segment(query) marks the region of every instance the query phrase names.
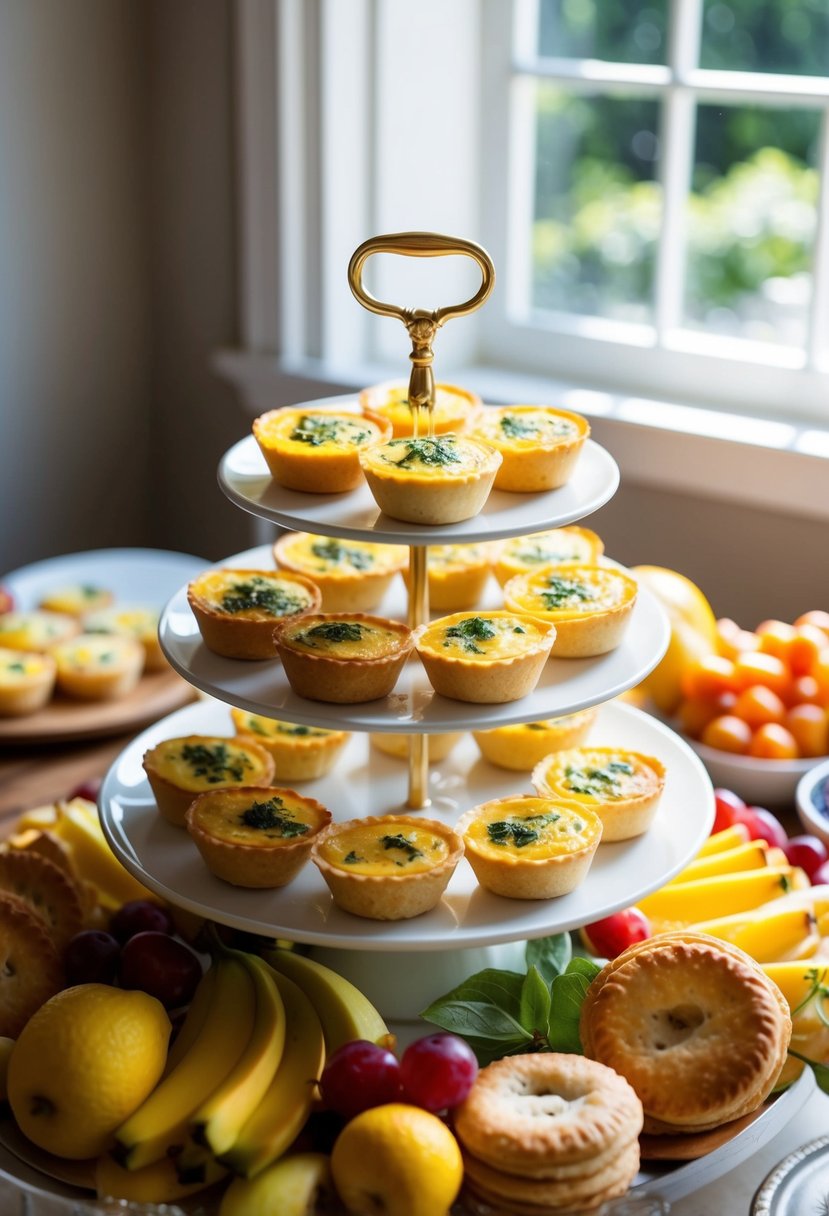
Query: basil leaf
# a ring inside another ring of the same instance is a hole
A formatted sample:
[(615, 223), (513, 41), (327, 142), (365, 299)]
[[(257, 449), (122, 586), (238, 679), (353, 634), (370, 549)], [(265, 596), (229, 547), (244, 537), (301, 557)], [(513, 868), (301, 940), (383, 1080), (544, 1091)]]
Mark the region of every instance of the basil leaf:
[(598, 964), (593, 960), (581, 955), (575, 955), (567, 964), (564, 974), (578, 974), (584, 976), (589, 983), (601, 972), (602, 966)]
[(551, 986), (551, 1004), (548, 1035), (550, 1050), (582, 1054), (582, 1047), (579, 1034), (579, 1020), (582, 1003), (592, 980), (602, 969), (588, 959), (577, 957), (571, 960), (565, 972), (554, 979)]
[(435, 1001), (421, 1016), (428, 1017), (430, 1011), (440, 1006), (445, 1002), (479, 1002), (492, 1005), (503, 1011), (518, 1022), (520, 1018), (521, 989), (525, 978), (523, 974), (489, 967), (473, 975)]
[(525, 954), (527, 968), (534, 966), (538, 969), (543, 979), (548, 983), (556, 976), (564, 971), (570, 960), (572, 953), (572, 943), (568, 933), (562, 933), (557, 935), (540, 938), (527, 942)]
[(537, 967), (533, 965), (529, 968), (521, 989), (520, 1023), (531, 1035), (546, 1036), (551, 1006), (551, 994), (548, 986)]
[(793, 1049), (789, 1048), (788, 1054), (801, 1061), (812, 1068), (815, 1080), (819, 1088), (825, 1093), (829, 1093), (829, 1066), (813, 1060)]

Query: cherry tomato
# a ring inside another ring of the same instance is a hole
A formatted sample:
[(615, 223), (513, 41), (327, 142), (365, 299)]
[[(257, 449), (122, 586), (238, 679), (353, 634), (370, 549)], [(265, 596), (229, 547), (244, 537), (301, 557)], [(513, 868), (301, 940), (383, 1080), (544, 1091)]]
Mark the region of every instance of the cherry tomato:
[(824, 844), (818, 837), (811, 835), (801, 835), (789, 839), (783, 848), (789, 863), (804, 870), (812, 882), (813, 876), (829, 859), (829, 851)]
[(829, 753), (829, 716), (820, 706), (807, 703), (793, 706), (787, 713), (784, 724), (794, 737), (797, 743), (799, 755), (805, 757), (820, 757)]
[(724, 788), (714, 788), (715, 802), (715, 818), (710, 834), (715, 834), (732, 826), (735, 822), (739, 822), (738, 814), (746, 809), (746, 803), (734, 792)]
[(815, 661), (810, 673), (817, 683), (821, 704), (829, 705), (829, 646), (820, 651)]
[(747, 688), (753, 685), (764, 685), (783, 697), (790, 687), (791, 677), (787, 667), (781, 660), (773, 655), (758, 652), (740, 654), (734, 661), (734, 682), (738, 690)]
[(792, 705), (807, 704), (821, 705), (822, 701), (820, 689), (817, 681), (813, 675), (805, 675), (796, 678), (792, 683), (789, 699)]
[(91, 802), (97, 802), (98, 796), (102, 782), (102, 778), (91, 778), (75, 787), (68, 796), (69, 800), (76, 798), (81, 798)]
[(733, 691), (735, 664), (729, 659), (715, 654), (701, 658), (686, 669), (681, 680), (683, 696), (690, 698), (715, 698), (724, 693)]
[(798, 757), (798, 749), (796, 740), (790, 731), (783, 726), (773, 723), (769, 723), (757, 729), (751, 739), (748, 751), (750, 755), (760, 759), (781, 760), (790, 760)]
[(805, 624), (796, 629), (794, 637), (789, 645), (786, 657), (790, 670), (795, 677), (806, 675), (810, 673), (819, 654), (826, 647), (826, 635), (822, 630), (813, 625)]
[(788, 842), (788, 835), (781, 822), (770, 812), (762, 807), (751, 806), (745, 808), (737, 821), (742, 823), (747, 827), (750, 840), (764, 840), (772, 847), (783, 848)]
[(759, 639), (759, 650), (764, 653), (772, 655), (782, 660), (786, 659), (787, 649), (796, 635), (794, 626), (779, 620), (766, 620), (758, 625), (755, 631)]
[(724, 618), (717, 622), (719, 653), (725, 657), (734, 660), (741, 654), (757, 650), (759, 646), (759, 637), (754, 633), (740, 628), (734, 621)]
[(708, 746), (735, 754), (744, 754), (748, 751), (752, 736), (751, 728), (741, 719), (732, 714), (726, 714), (713, 719), (704, 729), (701, 736), (701, 741)]
[(736, 701), (736, 695), (732, 692), (725, 692), (712, 700), (705, 698), (685, 698), (679, 705), (677, 711), (677, 719), (683, 732), (693, 738), (698, 738), (707, 724), (716, 717), (730, 712)]
[(584, 933), (591, 947), (599, 956), (609, 959), (614, 958), (629, 946), (651, 937), (650, 922), (638, 908), (631, 907), (594, 922), (584, 927)]
[(810, 610), (797, 618), (794, 622), (794, 626), (809, 625), (814, 626), (822, 630), (827, 636), (827, 640), (829, 640), (829, 612), (821, 610)]
[(743, 690), (738, 696), (731, 712), (745, 721), (753, 730), (770, 722), (782, 723), (786, 714), (785, 704), (775, 692), (763, 685), (753, 685)]

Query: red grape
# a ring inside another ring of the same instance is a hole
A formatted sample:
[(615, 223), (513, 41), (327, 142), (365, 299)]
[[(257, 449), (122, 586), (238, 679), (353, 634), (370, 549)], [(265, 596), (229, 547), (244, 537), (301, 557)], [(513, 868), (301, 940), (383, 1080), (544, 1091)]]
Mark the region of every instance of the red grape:
[(711, 830), (712, 835), (726, 829), (739, 820), (738, 812), (745, 809), (745, 803), (738, 795), (728, 789), (718, 788), (714, 790), (716, 809), (714, 823)]
[(122, 987), (129, 989), (140, 989), (154, 996), (169, 1010), (190, 1002), (203, 973), (198, 957), (186, 945), (163, 932), (145, 931), (131, 938), (122, 948), (120, 964), (120, 979)]
[(434, 1113), (455, 1107), (466, 1098), (478, 1074), (478, 1064), (474, 1053), (464, 1040), (450, 1033), (438, 1032), (420, 1038), (407, 1047), (401, 1059), (401, 1074), (405, 1100)]
[(788, 835), (782, 824), (771, 812), (764, 808), (752, 806), (747, 808), (738, 821), (747, 826), (750, 840), (765, 840), (770, 846), (784, 848), (788, 841)]
[(64, 962), (67, 981), (70, 986), (89, 983), (113, 984), (119, 968), (120, 944), (111, 934), (98, 930), (85, 930), (74, 935), (67, 944), (64, 955)]
[(630, 945), (645, 940), (651, 936), (650, 922), (638, 908), (630, 907), (584, 927), (584, 933), (591, 946), (597, 954), (608, 959), (613, 959)]
[(76, 798), (81, 798), (96, 804), (102, 783), (102, 778), (90, 778), (74, 788), (69, 795), (69, 800)]
[(366, 1040), (353, 1040), (342, 1045), (328, 1059), (320, 1080), (321, 1097), (328, 1108), (349, 1119), (369, 1108), (400, 1100), (401, 1092), (401, 1066), (395, 1055), (390, 1051)]
[(829, 885), (829, 860), (817, 868), (811, 876), (811, 881), (813, 885)]
[(169, 935), (175, 932), (172, 917), (166, 908), (149, 900), (133, 900), (125, 904), (114, 913), (110, 921), (110, 932), (123, 944), (139, 933), (150, 931), (163, 933)]
[(819, 838), (811, 835), (801, 835), (789, 839), (784, 847), (784, 851), (790, 864), (802, 868), (811, 880), (814, 873), (829, 860), (829, 851)]
[(2, 614), (13, 611), (15, 606), (13, 597), (9, 591), (4, 587), (0, 587), (0, 614)]

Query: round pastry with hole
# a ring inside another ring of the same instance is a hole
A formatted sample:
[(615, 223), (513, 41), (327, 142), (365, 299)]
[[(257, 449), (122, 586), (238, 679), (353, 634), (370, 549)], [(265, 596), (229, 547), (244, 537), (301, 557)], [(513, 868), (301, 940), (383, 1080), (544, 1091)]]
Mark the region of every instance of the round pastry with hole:
[(80, 634), (81, 625), (77, 617), (68, 614), (43, 611), (14, 611), (0, 615), (0, 647), (5, 648), (42, 653), (51, 651), (57, 644)]
[(413, 816), (390, 815), (353, 820), (328, 826), (314, 841), (312, 858), (325, 880), (338, 907), (355, 915), (378, 920), (408, 919), (426, 913), (438, 903), (463, 853), (463, 843), (459, 834), (440, 822)]
[(70, 697), (86, 700), (113, 700), (127, 695), (137, 686), (144, 667), (144, 649), (136, 640), (126, 637), (95, 634), (81, 634), (53, 647), (51, 653), (56, 663), (57, 671), (56, 683), (59, 691)]
[(311, 580), (300, 574), (278, 571), (221, 569), (207, 571), (188, 585), (187, 598), (205, 644), (212, 652), (231, 658), (245, 660), (265, 660), (275, 658), (276, 652), (273, 639), (274, 625), (287, 618), (298, 618), (317, 611), (321, 601), (320, 590)]
[(83, 618), (84, 633), (112, 634), (134, 638), (143, 646), (145, 657), (144, 672), (168, 669), (168, 665), (158, 638), (159, 613), (156, 609), (144, 606), (132, 605), (117, 605), (89, 614)]
[(358, 454), (367, 447), (391, 438), (392, 428), (388, 421), (368, 413), (340, 412), (289, 407), (268, 411), (253, 422), (253, 433), (274, 480), (285, 488), (319, 494), (343, 493), (355, 489), (362, 479)]
[(237, 736), (255, 742), (269, 752), (274, 759), (276, 781), (302, 781), (320, 778), (328, 773), (350, 736), (348, 732), (321, 728), (316, 726), (300, 725), (272, 719), (233, 707), (231, 713)]
[(427, 560), (429, 599), (431, 608), (439, 611), (452, 612), (475, 608), (479, 604), (489, 579), (491, 568), (489, 549), (486, 543), (472, 543), (463, 545), (440, 545), (428, 547)]
[(0, 647), (0, 717), (13, 717), (29, 715), (43, 708), (51, 698), (56, 681), (56, 663), (51, 655)]
[(93, 584), (83, 583), (57, 587), (46, 593), (41, 599), (38, 606), (41, 610), (66, 614), (81, 617), (90, 612), (110, 606), (115, 598), (110, 590)]
[(574, 526), (567, 526), (524, 536), (519, 536), (500, 543), (494, 542), (494, 573), (502, 588), (512, 578), (525, 573), (531, 573), (546, 565), (581, 564), (596, 565), (604, 551), (604, 544), (600, 537), (590, 529)]
[(414, 644), (414, 633), (401, 622), (361, 613), (315, 614), (282, 625), (274, 631), (275, 644), (291, 687), (297, 694), (312, 700), (346, 704), (362, 703), (384, 697), (391, 692)]
[[(377, 732), (369, 735), (371, 745), (383, 754), (404, 760), (408, 759), (410, 742), (417, 736), (408, 734)], [(428, 757), (430, 763), (436, 763), (445, 759), (463, 736), (464, 732), (447, 732), (427, 735)]]
[(462, 612), (440, 618), (417, 631), (417, 651), (435, 692), (452, 699), (474, 703), (507, 703), (528, 695), (535, 687), (555, 641), (555, 626), (522, 613), (495, 610), (490, 612)]
[(615, 567), (576, 565), (546, 566), (531, 574), (518, 575), (504, 587), (505, 606), (511, 610), (527, 613), (553, 623), (557, 630), (555, 658), (576, 658), (596, 656), (613, 650), (621, 642), (633, 611), (638, 591), (638, 584), (630, 575)]
[(274, 557), (278, 568), (309, 577), (319, 588), (322, 598), (320, 608), (326, 612), (347, 612), (370, 611), (378, 607), (397, 574), (408, 565), (408, 549), (404, 546), (328, 538), (302, 532), (295, 532), (281, 536), (274, 546)]
[(432, 526), (454, 523), (476, 516), (485, 504), (502, 458), (492, 447), (470, 437), (452, 433), (428, 438), (397, 438), (361, 451), (359, 458), (370, 490), (378, 505), (385, 514), (394, 519)]
[(269, 786), (274, 776), (274, 762), (272, 756), (260, 745), (246, 739), (234, 739), (218, 736), (192, 735), (165, 740), (147, 750), (142, 762), (159, 811), (166, 820), (178, 827), (184, 827), (186, 811), (197, 795), (220, 787), (239, 786)]
[(665, 783), (665, 766), (655, 757), (619, 748), (597, 747), (564, 749), (544, 757), (535, 767), (532, 777), (534, 787), (541, 796), (570, 799), (588, 807), (598, 814), (604, 826), (603, 837), (604, 842), (624, 840), (639, 836), (648, 829), (656, 813)]
[(502, 455), (503, 460), (495, 479), (496, 488), (512, 492), (537, 492), (555, 489), (566, 484), (574, 472), (578, 459), (590, 432), (588, 420), (575, 413), (546, 406), (513, 405), (502, 407), (488, 407), (483, 410), (472, 432), (474, 436), (491, 445)]
[(594, 707), (574, 713), (547, 720), (505, 726), (486, 731), (472, 731), (473, 735), (484, 758), (499, 767), (515, 771), (530, 772), (549, 754), (562, 749), (575, 747), (583, 741), (595, 720), (597, 711)]
[(292, 880), (309, 858), (314, 839), (331, 821), (331, 813), (315, 799), (305, 797), (290, 789), (252, 786), (208, 791), (197, 796), (186, 813), (185, 825), (208, 868), (216, 876), (233, 885), (251, 888), (274, 888), (283, 886)]
[[(389, 381), (363, 389), (359, 396), (360, 405), (365, 409), (388, 420), (392, 424), (394, 438), (411, 436), (414, 432), (413, 412), (409, 403), (409, 384), (403, 381)], [(441, 434), (466, 430), (474, 423), (481, 409), (481, 398), (476, 394), (463, 388), (445, 383), (437, 383), (435, 387), (435, 404), (431, 414), (432, 433)], [(421, 417), (418, 421), (421, 434), (426, 429)]]
[(514, 899), (549, 899), (570, 893), (585, 879), (602, 836), (602, 822), (594, 812), (574, 802), (528, 795), (517, 795), (484, 803), (465, 813), (455, 827), (464, 840), (466, 856), (481, 886), (492, 893)]

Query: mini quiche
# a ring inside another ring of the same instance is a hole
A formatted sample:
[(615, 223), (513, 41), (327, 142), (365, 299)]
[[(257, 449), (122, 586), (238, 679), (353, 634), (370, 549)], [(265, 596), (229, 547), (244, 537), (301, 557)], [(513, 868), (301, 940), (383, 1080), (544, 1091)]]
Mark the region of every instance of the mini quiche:
[(53, 589), (41, 599), (38, 606), (42, 610), (68, 614), (75, 616), (85, 616), (87, 613), (108, 607), (113, 603), (114, 597), (111, 591), (93, 584), (84, 583), (63, 586)]
[[(381, 733), (377, 732), (369, 735), (371, 745), (384, 754), (399, 759), (408, 759), (410, 742), (415, 736), (409, 734)], [(464, 732), (449, 732), (427, 735), (429, 763), (435, 763), (445, 759), (461, 739)]]
[(11, 649), (44, 653), (49, 651), (57, 644), (81, 633), (81, 625), (77, 618), (69, 614), (43, 611), (13, 611), (0, 615), (0, 647)]
[(496, 550), (497, 554), (494, 563), (494, 572), (499, 583), (503, 586), (512, 578), (523, 573), (530, 573), (544, 566), (555, 564), (581, 564), (596, 565), (604, 550), (604, 544), (596, 533), (588, 529), (576, 526), (567, 526), (525, 536), (519, 536), (505, 542)]
[(396, 575), (408, 565), (408, 549), (404, 546), (327, 538), (302, 532), (283, 535), (275, 544), (273, 550), (278, 568), (307, 576), (318, 586), (322, 597), (321, 607), (324, 612), (341, 612), (370, 611), (378, 606)]
[(88, 700), (113, 700), (127, 695), (136, 687), (144, 668), (144, 649), (132, 638), (94, 634), (82, 634), (58, 645), (51, 650), (57, 666), (57, 689), (70, 697)]
[(51, 655), (27, 652), (3, 647), (0, 651), (0, 717), (24, 716), (42, 709), (50, 699), (55, 685), (56, 663)]
[(142, 606), (114, 606), (89, 614), (83, 618), (84, 632), (91, 633), (112, 634), (135, 638), (144, 647), (145, 661), (145, 672), (167, 669), (168, 664), (160, 645), (158, 637), (159, 614), (156, 609)]
[(189, 584), (187, 598), (205, 644), (212, 652), (234, 659), (255, 660), (273, 659), (276, 653), (273, 641), (274, 626), (282, 619), (301, 617), (318, 610), (321, 598), (318, 587), (306, 577), (291, 572), (221, 569), (208, 571)]
[(273, 758), (275, 767), (275, 778), (281, 781), (301, 781), (319, 778), (327, 773), (350, 736), (349, 732), (325, 729), (315, 726), (299, 725), (272, 719), (232, 707), (231, 714), (237, 736), (251, 739), (267, 750)]
[(655, 815), (665, 783), (665, 768), (661, 761), (654, 757), (618, 748), (598, 747), (563, 750), (542, 759), (533, 771), (532, 781), (537, 792), (546, 797), (558, 797), (574, 800), (596, 812), (604, 823), (603, 841), (627, 840), (646, 831)]
[(219, 878), (233, 885), (250, 888), (274, 888), (284, 886), (293, 879), (309, 857), (314, 839), (331, 820), (331, 813), (316, 800), (305, 797), (290, 789), (248, 786), (229, 789), (217, 789), (198, 794), (186, 812), (185, 825), (208, 868)]
[(360, 703), (386, 696), (393, 688), (414, 644), (414, 633), (401, 622), (359, 613), (319, 614), (286, 623), (276, 629), (274, 634), (275, 644), (289, 682), (298, 695), (314, 700), (346, 704)]
[(391, 437), (392, 429), (388, 421), (372, 415), (297, 408), (284, 408), (267, 412), (253, 422), (253, 433), (275, 481), (289, 489), (320, 494), (341, 493), (355, 489), (362, 479), (358, 454), (369, 445), (379, 443)]
[(355, 820), (331, 825), (318, 836), (312, 848), (312, 858), (325, 880), (338, 907), (352, 914), (378, 920), (408, 919), (430, 910), (438, 903), (463, 853), (463, 842), (457, 833), (440, 822), (413, 816), (390, 815)]
[(520, 575), (509, 581), (504, 589), (505, 606), (510, 609), (531, 614), (555, 624), (557, 634), (554, 654), (556, 658), (585, 657), (604, 654), (619, 645), (629, 622), (637, 596), (638, 584), (630, 575), (614, 567), (575, 564), (543, 567), (534, 573)]
[(514, 405), (503, 407), (490, 407), (484, 410), (472, 433), (495, 448), (504, 458), (495, 480), (496, 488), (513, 492), (539, 492), (561, 487), (569, 481), (590, 431), (588, 421), (578, 414), (545, 406)]
[(502, 458), (491, 446), (462, 435), (448, 434), (427, 438), (397, 438), (362, 451), (359, 457), (370, 491), (383, 512), (394, 519), (428, 525), (442, 525), (461, 521), (476, 516), (485, 504)]
[(185, 827), (185, 812), (198, 794), (220, 787), (237, 786), (269, 786), (274, 776), (274, 760), (266, 750), (253, 741), (221, 737), (192, 735), (165, 740), (147, 751), (143, 758), (143, 765), (159, 811), (163, 817), (176, 826)]
[(429, 597), (431, 608), (442, 611), (458, 611), (475, 607), (479, 602), (489, 579), (491, 567), (488, 545), (484, 543), (460, 545), (441, 545), (428, 547), (427, 558)]
[(497, 766), (515, 771), (531, 772), (539, 762), (551, 753), (564, 748), (573, 748), (582, 743), (596, 718), (597, 709), (591, 708), (557, 718), (502, 727), (486, 731), (472, 731), (473, 735), (484, 758)]
[[(413, 412), (409, 403), (409, 382), (390, 381), (367, 388), (360, 393), (359, 402), (363, 408), (388, 420), (392, 424), (394, 438), (411, 436), (414, 432)], [(474, 423), (482, 404), (479, 396), (463, 388), (445, 383), (437, 383), (435, 387), (435, 404), (432, 411), (432, 426), (434, 435), (464, 430)], [(421, 433), (425, 430), (422, 419), (418, 419)]]
[(504, 703), (520, 699), (534, 689), (555, 641), (556, 628), (548, 623), (522, 613), (500, 610), (480, 613), (468, 612), (451, 614), (419, 628), (416, 644), (418, 653), (434, 691), (452, 699), (475, 703)]
[(494, 894), (519, 899), (547, 899), (571, 893), (586, 877), (602, 835), (602, 821), (594, 811), (578, 803), (554, 798), (520, 795), (487, 802), (466, 812), (457, 823), (456, 830), (463, 836), (466, 856), (481, 886)]

